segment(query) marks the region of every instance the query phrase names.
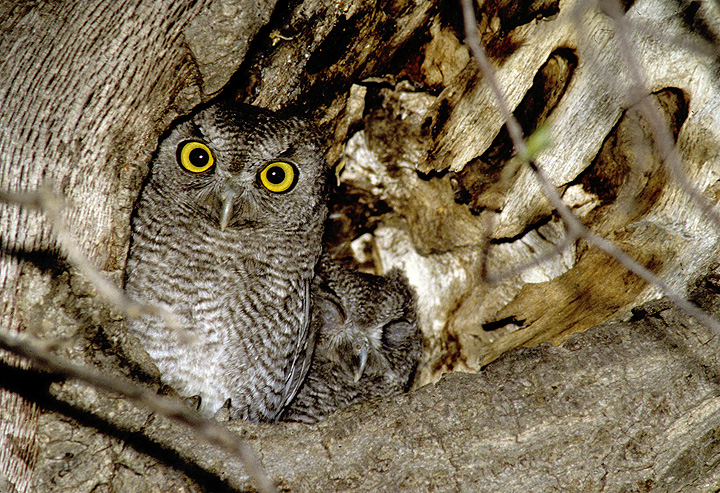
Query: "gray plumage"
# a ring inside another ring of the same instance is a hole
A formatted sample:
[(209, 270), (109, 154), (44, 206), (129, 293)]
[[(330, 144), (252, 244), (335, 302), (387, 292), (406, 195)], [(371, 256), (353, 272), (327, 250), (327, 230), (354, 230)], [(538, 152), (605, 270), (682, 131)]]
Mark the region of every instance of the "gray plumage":
[(417, 324), (413, 295), (400, 271), (393, 271), (386, 277), (377, 276), (356, 272), (322, 258), (313, 285), (313, 324), (317, 333), (317, 343), (310, 371), (296, 398), (282, 416), (283, 420), (312, 423), (336, 410), (358, 401), (407, 391), (421, 356), (422, 340)]
[(168, 330), (158, 318), (129, 322), (130, 331), (139, 338), (161, 372), (163, 381), (186, 397), (199, 395), (201, 412), (211, 416), (230, 398), (230, 416), (258, 421), (273, 421), (293, 398), (309, 369), (314, 338), (310, 321), (310, 286), (321, 249), (321, 239), (326, 212), (325, 165), (314, 131), (305, 121), (293, 117), (287, 118), (235, 103), (216, 103), (175, 126), (161, 142), (137, 205), (127, 266), (126, 289), (130, 295), (171, 309), (192, 337), (184, 342), (181, 336)]

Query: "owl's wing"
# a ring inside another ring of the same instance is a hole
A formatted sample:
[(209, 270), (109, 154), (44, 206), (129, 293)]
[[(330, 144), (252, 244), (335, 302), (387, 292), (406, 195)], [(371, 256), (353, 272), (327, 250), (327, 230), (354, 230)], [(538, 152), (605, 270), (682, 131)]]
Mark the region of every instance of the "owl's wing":
[(282, 396), (281, 403), (273, 419), (274, 423), (280, 419), (281, 415), (285, 409), (295, 397), (310, 368), (315, 344), (315, 335), (316, 331), (315, 327), (311, 322), (310, 312), (311, 308), (310, 289), (310, 280), (305, 282), (304, 297), (303, 320), (301, 329), (294, 352), (294, 358), (288, 374)]

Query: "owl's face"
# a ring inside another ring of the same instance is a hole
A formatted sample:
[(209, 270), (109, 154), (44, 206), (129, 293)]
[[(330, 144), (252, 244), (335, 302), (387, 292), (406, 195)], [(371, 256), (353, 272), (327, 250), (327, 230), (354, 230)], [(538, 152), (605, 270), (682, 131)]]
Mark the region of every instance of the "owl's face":
[(212, 221), (222, 230), (255, 225), (262, 225), (286, 230), (298, 228), (309, 223), (316, 224), (325, 207), (325, 185), (327, 170), (313, 130), (304, 120), (293, 117), (285, 119), (250, 106), (229, 102), (215, 104), (176, 126), (161, 142), (148, 185), (154, 188), (171, 203), (177, 206), (179, 214), (192, 214), (199, 220)]

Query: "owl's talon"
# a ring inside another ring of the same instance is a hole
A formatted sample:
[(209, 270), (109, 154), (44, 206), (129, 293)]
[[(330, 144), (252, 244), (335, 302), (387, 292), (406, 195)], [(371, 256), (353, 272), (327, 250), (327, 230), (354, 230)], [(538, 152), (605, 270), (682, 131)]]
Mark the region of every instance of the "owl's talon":
[(195, 395), (184, 399), (186, 400), (185, 401), (191, 408), (195, 410), (199, 410), (201, 406), (202, 400), (202, 399), (200, 395)]
[(215, 412), (214, 419), (221, 422), (225, 422), (230, 421), (231, 417), (230, 410), (232, 406), (231, 400), (229, 397), (220, 408)]

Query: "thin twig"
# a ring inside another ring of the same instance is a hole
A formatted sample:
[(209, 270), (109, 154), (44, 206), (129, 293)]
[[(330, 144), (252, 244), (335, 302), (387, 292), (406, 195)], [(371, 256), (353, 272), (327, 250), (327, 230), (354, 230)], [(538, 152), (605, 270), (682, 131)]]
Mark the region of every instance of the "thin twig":
[(100, 295), (127, 318), (136, 319), (143, 316), (156, 316), (162, 319), (169, 328), (176, 330), (181, 328), (178, 318), (171, 312), (154, 304), (139, 302), (131, 298), (121, 289), (116, 286), (96, 267), (91, 263), (83, 252), (78, 242), (66, 228), (61, 213), (65, 201), (44, 186), (35, 191), (16, 193), (0, 191), (0, 200), (9, 203), (13, 203), (41, 211), (48, 220), (54, 232), (59, 248), (65, 255), (70, 265), (94, 285)]
[[(91, 368), (77, 365), (54, 356), (38, 343), (0, 330), (0, 347), (28, 359), (38, 367), (121, 395), (128, 399), (153, 411), (192, 428), (198, 436), (213, 445), (221, 448), (238, 457), (259, 491), (270, 492), (277, 490), (265, 472), (250, 446), (219, 423), (204, 418), (184, 404), (158, 395), (128, 380), (104, 375)], [(55, 235), (58, 246), (72, 267), (86, 277), (95, 287), (100, 295), (127, 317), (136, 318), (147, 315), (160, 317), (171, 328), (180, 330), (179, 321), (173, 313), (158, 306), (133, 300), (121, 289), (117, 287), (98, 269), (85, 256), (78, 242), (66, 228), (61, 216), (63, 200), (45, 187), (33, 192), (15, 193), (0, 191), (0, 201), (17, 204), (42, 211), (49, 222)]]
[(685, 312), (710, 328), (720, 333), (720, 321), (709, 315), (677, 293), (660, 278), (643, 266), (638, 263), (608, 240), (590, 232), (565, 204), (542, 170), (537, 165), (533, 160), (528, 162), (545, 193), (574, 236), (582, 237), (589, 243), (612, 256), (629, 270), (648, 282), (659, 288), (665, 295), (669, 299)]
[(664, 118), (659, 110), (648, 97), (650, 90), (641, 70), (641, 64), (636, 55), (634, 47), (630, 40), (629, 32), (631, 25), (620, 4), (617, 0), (608, 0), (602, 2), (600, 6), (603, 10), (615, 23), (618, 43), (618, 51), (624, 60), (632, 81), (630, 88), (631, 100), (636, 103), (641, 114), (648, 123), (653, 139), (658, 150), (662, 161), (682, 190), (699, 206), (703, 216), (713, 224), (716, 230), (720, 232), (720, 214), (714, 209), (714, 205), (704, 198), (701, 192), (691, 183), (682, 167), (681, 158), (669, 128), (663, 124)]
[(489, 60), (481, 43), (473, 8), (473, 0), (462, 0), (463, 13), (466, 36), (466, 42), (479, 66), (495, 97), (495, 100), (502, 115), (510, 137), (515, 147), (516, 152), (521, 156), (527, 155), (527, 149), (524, 140), (522, 129), (519, 123), (512, 114), (500, 87), (496, 77), (495, 72)]
[(538, 255), (531, 260), (521, 264), (515, 265), (508, 269), (494, 274), (488, 274), (486, 279), (490, 284), (495, 284), (514, 275), (538, 266), (551, 259), (556, 257), (561, 254), (573, 244), (578, 238), (575, 234), (568, 231), (561, 241), (548, 250)]
[[(527, 152), (524, 141), (522, 128), (519, 123), (513, 116), (508, 105), (503, 97), (494, 71), (482, 47), (472, 4), (473, 0), (462, 0), (466, 41), (472, 52), (495, 96), (496, 101), (501, 112), (510, 136), (513, 142), (522, 142), (522, 147), (515, 147), (517, 152), (524, 156)], [(490, 247), (496, 224), (495, 214), (489, 213), (485, 221), (485, 229), (486, 233), (482, 245), (482, 259), (480, 267), (480, 277), (487, 282), (494, 282), (489, 279), (497, 280), (503, 279), (495, 274), (491, 276), (488, 272), (489, 254)], [(501, 187), (505, 192), (510, 187), (510, 177), (507, 176), (505, 186)], [(503, 176), (509, 175), (504, 173)]]
[(565, 204), (555, 188), (535, 161), (527, 158), (528, 154), (520, 126), (510, 111), (503, 93), (500, 88), (491, 65), (480, 42), (471, 0), (462, 0), (463, 14), (467, 36), (466, 41), (483, 74), (495, 96), (496, 101), (505, 120), (509, 135), (519, 156), (526, 159), (539, 182), (546, 196), (567, 226), (569, 234), (581, 236), (589, 243), (612, 256), (628, 269), (643, 279), (659, 288), (671, 301), (688, 314), (715, 331), (720, 332), (720, 322), (703, 311), (670, 288), (664, 281), (643, 266), (639, 264), (609, 241), (590, 232)]
[(109, 376), (89, 367), (75, 364), (53, 355), (44, 350), (42, 345), (28, 337), (22, 337), (0, 330), (0, 348), (26, 358), (36, 367), (68, 378), (78, 380), (95, 387), (121, 395), (127, 399), (152, 411), (191, 428), (198, 436), (214, 446), (218, 447), (239, 458), (251, 480), (261, 492), (273, 492), (277, 490), (257, 458), (250, 445), (219, 423), (206, 419), (185, 404), (157, 394), (127, 379)]

